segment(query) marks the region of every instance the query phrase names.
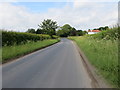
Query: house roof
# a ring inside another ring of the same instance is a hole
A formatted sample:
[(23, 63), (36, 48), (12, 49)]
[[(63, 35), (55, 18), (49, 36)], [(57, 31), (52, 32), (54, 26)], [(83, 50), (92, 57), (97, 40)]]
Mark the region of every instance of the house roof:
[(92, 30), (92, 32), (100, 32), (100, 30)]
[(100, 30), (88, 30), (88, 32), (100, 32)]

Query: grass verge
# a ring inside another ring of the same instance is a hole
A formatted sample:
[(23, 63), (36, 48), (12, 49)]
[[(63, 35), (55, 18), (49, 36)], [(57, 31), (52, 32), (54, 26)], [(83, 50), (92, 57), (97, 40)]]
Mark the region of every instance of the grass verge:
[(32, 52), (37, 50), (51, 45), (56, 43), (60, 41), (59, 39), (49, 39), (47, 40), (35, 42), (32, 42), (21, 45), (7, 46), (2, 47), (2, 63), (4, 63), (12, 59), (15, 59), (16, 58), (24, 55)]
[(112, 87), (118, 87), (118, 41), (116, 40), (112, 41), (114, 40), (108, 40), (100, 39), (102, 40), (94, 39), (93, 39), (89, 37), (85, 36), (80, 36), (82, 37), (70, 37), (68, 38), (74, 40), (77, 44), (82, 50), (85, 54), (92, 65), (94, 65), (97, 69), (99, 74), (100, 74), (112, 85), (114, 86)]

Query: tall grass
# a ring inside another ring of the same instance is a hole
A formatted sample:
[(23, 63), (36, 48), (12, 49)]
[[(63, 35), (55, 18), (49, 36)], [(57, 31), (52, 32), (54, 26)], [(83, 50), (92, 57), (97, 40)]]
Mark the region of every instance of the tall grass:
[(99, 36), (100, 35), (102, 34), (97, 34), (95, 35), (91, 35), (79, 37), (68, 37), (71, 39), (75, 41), (85, 54), (91, 63), (91, 64), (95, 66), (100, 74), (104, 76), (103, 77), (112, 85), (114, 86), (112, 87), (118, 87), (118, 81), (119, 83), (118, 76), (118, 72), (119, 68), (117, 67), (119, 67), (118, 62), (118, 38), (113, 39), (109, 39), (113, 37), (111, 37), (106, 39), (106, 36), (109, 37), (106, 34), (105, 38), (104, 36), (101, 40)]
[(32, 42), (20, 45), (8, 46), (6, 46), (2, 47), (2, 63), (3, 63), (9, 60), (10, 59), (17, 58), (15, 57), (21, 56), (36, 50), (39, 49), (43, 48), (44, 47), (48, 46), (55, 43), (59, 41), (59, 39), (50, 39), (48, 40), (40, 41), (36, 42)]

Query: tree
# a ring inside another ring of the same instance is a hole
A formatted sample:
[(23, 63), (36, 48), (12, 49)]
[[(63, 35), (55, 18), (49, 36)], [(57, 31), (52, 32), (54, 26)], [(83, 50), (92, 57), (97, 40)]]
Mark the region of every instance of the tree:
[(70, 31), (72, 28), (69, 24), (66, 24), (64, 25), (60, 28), (66, 32), (66, 34), (68, 34), (69, 36)]
[(35, 30), (36, 29), (30, 28), (32, 29), (28, 29), (27, 32), (28, 33), (36, 33)]
[(99, 27), (98, 29), (101, 31), (109, 29), (109, 27), (107, 26), (103, 27)]
[(78, 36), (82, 36), (83, 35), (83, 31), (81, 30), (77, 30), (77, 34)]
[(70, 33), (69, 35), (72, 36), (76, 36), (76, 30), (73, 26), (73, 28), (71, 28)]
[(40, 29), (37, 29), (36, 34), (45, 34), (44, 30)]
[(104, 27), (100, 27), (98, 28), (100, 31), (104, 30)]
[(61, 37), (67, 37), (67, 33), (63, 30), (59, 29), (57, 32), (57, 35)]
[(82, 36), (88, 33), (86, 32), (88, 31), (77, 30), (77, 34), (78, 36)]
[(83, 35), (84, 35), (89, 33), (87, 31), (83, 31)]
[(69, 24), (66, 24), (62, 26), (61, 29), (61, 31), (62, 29), (66, 37), (71, 35), (73, 34), (70, 34), (75, 32), (73, 31), (77, 29), (71, 27)]
[(57, 35), (61, 37), (74, 36), (76, 36), (76, 29), (75, 28), (70, 26), (69, 24), (66, 24), (61, 27), (60, 28), (57, 32)]
[(58, 27), (58, 26), (56, 21), (52, 21), (51, 19), (46, 19), (48, 20), (44, 20), (41, 24), (37, 25), (41, 28), (40, 29), (44, 31), (44, 34), (47, 34), (51, 36), (51, 38), (53, 34), (54, 36), (56, 34), (56, 30)]
[(106, 31), (108, 29), (110, 28), (107, 26), (104, 27)]

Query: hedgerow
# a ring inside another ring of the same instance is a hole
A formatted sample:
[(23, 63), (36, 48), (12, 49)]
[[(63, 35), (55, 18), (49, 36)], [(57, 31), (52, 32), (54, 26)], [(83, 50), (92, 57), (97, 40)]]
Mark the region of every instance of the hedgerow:
[(119, 35), (118, 30), (119, 32), (118, 27), (114, 27), (114, 28), (109, 29), (105, 31), (100, 32), (96, 34), (86, 35), (89, 36), (90, 36), (95, 39), (100, 39), (111, 40), (115, 40), (119, 38), (120, 37), (120, 33)]
[[(49, 35), (37, 34), (26, 33), (20, 32), (4, 31), (2, 31), (2, 46), (8, 46), (15, 45), (24, 44), (28, 42), (35, 41), (33, 42), (41, 41), (47, 39), (51, 39), (51, 37)], [(54, 38), (59, 38), (55, 36), (54, 36)]]
[(107, 81), (111, 83), (112, 86), (113, 84), (113, 87), (119, 87), (120, 89), (120, 82), (118, 78), (120, 73), (120, 65), (118, 64), (120, 55), (119, 57), (120, 49), (119, 51), (120, 44), (118, 40), (120, 39), (120, 27), (115, 27), (98, 33), (97, 34), (93, 34), (80, 37), (70, 37), (68, 38), (74, 40), (83, 51), (87, 57), (90, 62), (95, 66), (99, 74), (100, 74), (105, 78), (106, 78)]

